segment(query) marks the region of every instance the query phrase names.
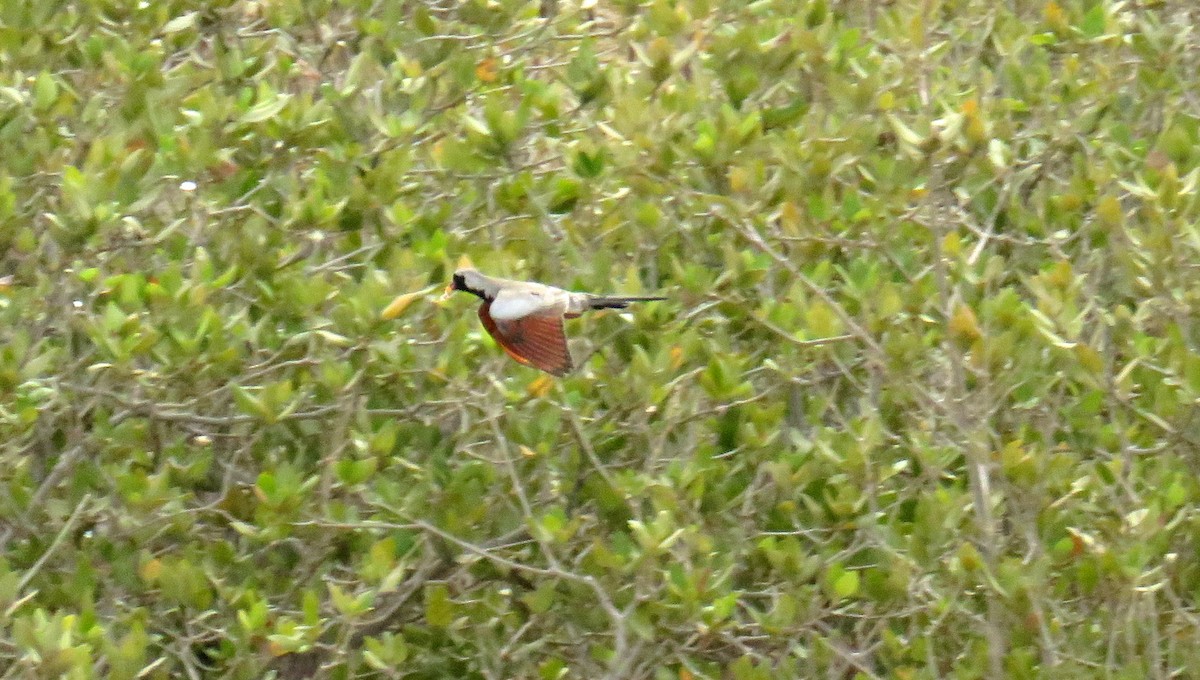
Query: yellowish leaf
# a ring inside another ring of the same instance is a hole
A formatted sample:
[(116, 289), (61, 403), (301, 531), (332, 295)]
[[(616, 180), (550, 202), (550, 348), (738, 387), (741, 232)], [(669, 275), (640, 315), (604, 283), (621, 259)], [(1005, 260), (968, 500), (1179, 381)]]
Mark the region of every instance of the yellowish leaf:
[(1070, 262), (1066, 260), (1060, 260), (1055, 265), (1044, 277), (1049, 285), (1061, 290), (1066, 290), (1074, 281), (1074, 276)]
[(920, 134), (907, 125), (898, 117), (888, 113), (887, 119), (890, 123), (893, 130), (899, 140), (905, 144), (915, 147), (920, 147), (925, 143), (926, 137)]
[(1085, 369), (1094, 374), (1099, 373), (1103, 370), (1104, 364), (1103, 359), (1097, 350), (1081, 342), (1074, 346), (1074, 351), (1081, 366)]
[(959, 257), (962, 252), (962, 242), (961, 237), (957, 232), (951, 231), (942, 239), (942, 249), (948, 257), (955, 258)]
[(965, 102), (962, 109), (965, 118), (964, 133), (968, 141), (972, 144), (978, 146), (987, 141), (987, 127), (980, 112), (979, 104), (977, 100), (972, 98)]
[(801, 214), (799, 209), (795, 203), (791, 201), (785, 201), (782, 205), (780, 211), (780, 223), (787, 232), (794, 235), (798, 233), (801, 222)]
[(537, 398), (544, 397), (554, 385), (553, 379), (547, 375), (541, 375), (528, 384), (526, 390), (529, 396)]
[(163, 567), (161, 560), (155, 558), (149, 560), (142, 565), (141, 564), (140, 575), (143, 580), (149, 583), (155, 583), (161, 574)]
[(964, 304), (959, 304), (949, 320), (948, 325), (951, 337), (962, 344), (969, 344), (981, 338), (982, 332), (975, 314), (971, 308)]
[(811, 336), (818, 338), (830, 337), (841, 334), (842, 330), (841, 321), (830, 307), (821, 301), (815, 301), (805, 310), (805, 321)]
[(749, 187), (749, 172), (744, 168), (735, 166), (729, 170), (728, 177), (730, 187), (733, 192), (738, 193), (744, 193)]
[(669, 350), (670, 360), (670, 366), (673, 371), (677, 369), (683, 364), (683, 355), (684, 353), (682, 347), (678, 346), (674, 346)]
[(1043, 12), (1044, 19), (1049, 27), (1057, 33), (1063, 33), (1067, 31), (1069, 26), (1066, 14), (1062, 7), (1052, 0), (1051, 0), (1044, 5)]
[(968, 542), (960, 544), (958, 555), (961, 566), (967, 571), (975, 571), (981, 568), (983, 565), (982, 555), (974, 545)]
[(1100, 199), (1096, 207), (1096, 213), (1100, 223), (1107, 227), (1112, 228), (1121, 226), (1123, 219), (1123, 211), (1119, 200), (1115, 197), (1111, 195), (1106, 195)]
[(380, 317), (385, 320), (392, 320), (397, 318), (407, 310), (413, 302), (420, 298), (425, 297), (436, 287), (430, 287), (422, 290), (403, 294), (398, 296), (381, 312)]
[(496, 58), (490, 56), (481, 60), (477, 65), (475, 69), (476, 76), (480, 82), (487, 83), (492, 83), (496, 81), (498, 77), (498, 63)]

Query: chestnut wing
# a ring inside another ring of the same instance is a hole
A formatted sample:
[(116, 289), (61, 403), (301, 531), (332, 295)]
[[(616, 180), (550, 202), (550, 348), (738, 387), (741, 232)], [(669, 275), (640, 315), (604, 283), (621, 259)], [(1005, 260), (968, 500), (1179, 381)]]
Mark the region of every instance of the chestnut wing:
[(514, 319), (496, 320), (490, 314), (491, 302), (486, 302), (479, 308), (479, 316), (486, 330), (509, 355), (519, 362), (557, 376), (562, 376), (571, 371), (573, 366), (567, 343), (562, 316), (558, 314), (534, 314)]

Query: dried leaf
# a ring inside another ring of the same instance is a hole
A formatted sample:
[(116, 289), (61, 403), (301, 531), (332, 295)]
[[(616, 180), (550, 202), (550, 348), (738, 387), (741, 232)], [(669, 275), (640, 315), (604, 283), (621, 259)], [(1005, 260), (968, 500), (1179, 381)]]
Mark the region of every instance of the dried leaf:
[(402, 294), (393, 299), (380, 313), (380, 318), (384, 320), (393, 320), (397, 318), (401, 315), (417, 300), (428, 296), (430, 292), (436, 289), (436, 285), (418, 291)]

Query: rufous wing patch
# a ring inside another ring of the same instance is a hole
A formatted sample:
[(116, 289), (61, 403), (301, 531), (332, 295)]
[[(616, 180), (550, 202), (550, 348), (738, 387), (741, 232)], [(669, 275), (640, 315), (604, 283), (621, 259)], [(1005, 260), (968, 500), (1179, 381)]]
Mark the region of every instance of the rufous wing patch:
[(484, 303), (479, 310), (479, 316), (486, 330), (511, 357), (522, 364), (537, 368), (553, 375), (562, 376), (571, 371), (573, 366), (567, 343), (562, 317), (558, 314), (542, 315), (532, 315), (511, 320), (497, 321), (490, 316), (489, 310), (491, 301)]

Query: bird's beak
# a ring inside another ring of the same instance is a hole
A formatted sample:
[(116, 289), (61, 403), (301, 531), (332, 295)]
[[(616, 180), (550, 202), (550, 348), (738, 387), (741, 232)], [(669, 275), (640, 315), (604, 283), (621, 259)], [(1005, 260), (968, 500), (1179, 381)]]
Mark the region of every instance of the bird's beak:
[(436, 302), (443, 303), (447, 301), (452, 297), (455, 292), (455, 290), (452, 283), (446, 286), (442, 295), (437, 298)]

